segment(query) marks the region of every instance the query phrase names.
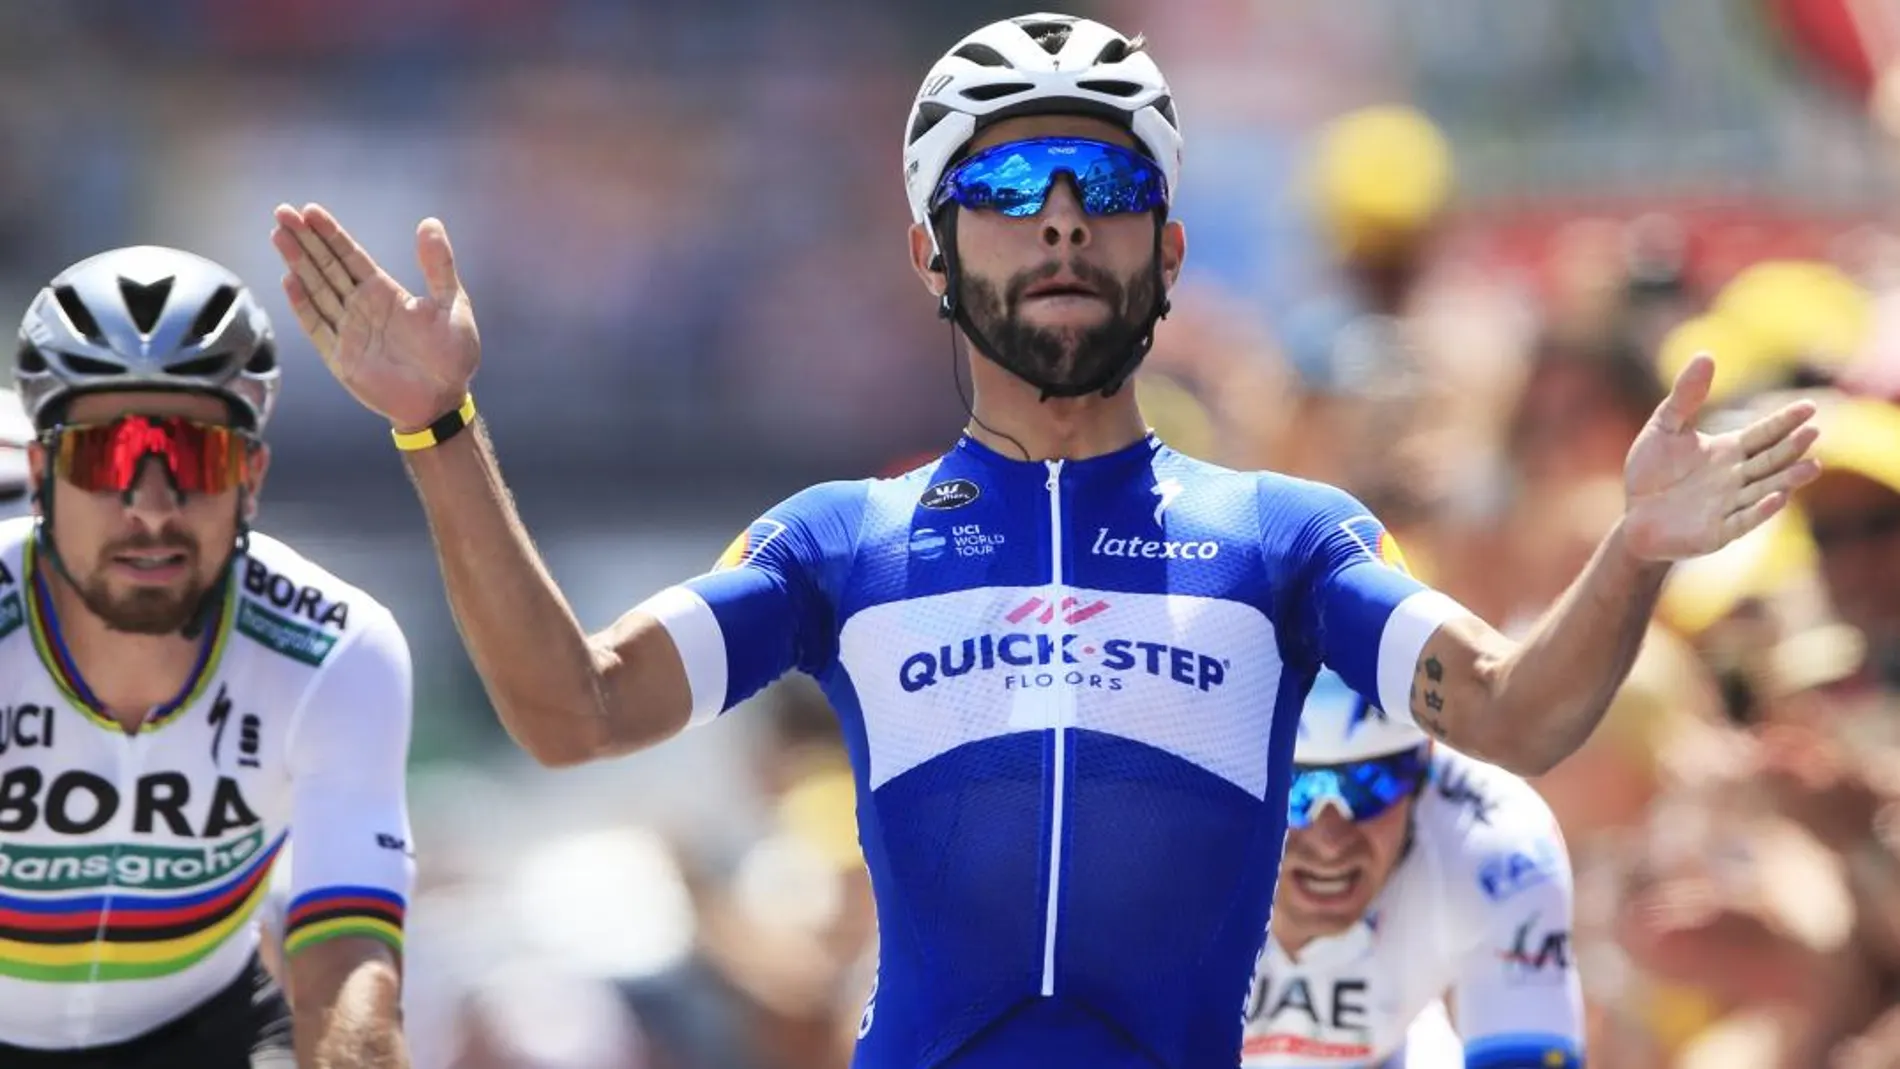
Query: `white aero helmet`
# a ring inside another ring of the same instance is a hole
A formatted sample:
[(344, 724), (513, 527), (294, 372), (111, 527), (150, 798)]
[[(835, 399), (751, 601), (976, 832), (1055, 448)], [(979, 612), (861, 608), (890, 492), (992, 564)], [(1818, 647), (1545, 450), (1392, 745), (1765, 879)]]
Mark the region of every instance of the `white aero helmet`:
[(268, 317), (238, 277), (222, 266), (194, 254), (161, 246), (133, 246), (102, 252), (64, 269), (35, 297), (22, 321), (14, 380), (31, 425), (43, 431), (62, 415), (65, 400), (82, 393), (110, 390), (167, 389), (219, 395), (234, 405), (234, 416), (248, 422), (248, 429), (261, 433), (275, 403), (281, 376)]
[(17, 393), (0, 389), (0, 518), (6, 518), (5, 503), (25, 495), (28, 488), (29, 474), (26, 447), (34, 436), (33, 428)]
[(1153, 59), (1134, 41), (1105, 24), (1073, 16), (1039, 13), (993, 22), (962, 39), (928, 71), (913, 105), (906, 128), (904, 166), (907, 197), (915, 223), (928, 225), (928, 204), (950, 163), (984, 127), (1003, 119), (1036, 114), (1095, 115), (1127, 128), (1162, 171), (1171, 201), (1178, 186), (1183, 142), (1170, 89)]
[(1350, 688), (1342, 678), (1329, 669), (1321, 669), (1303, 707), (1296, 739), (1294, 759), (1296, 765), (1315, 766), (1347, 764), (1395, 754), (1425, 745), (1430, 738), (1406, 719), (1394, 718)]

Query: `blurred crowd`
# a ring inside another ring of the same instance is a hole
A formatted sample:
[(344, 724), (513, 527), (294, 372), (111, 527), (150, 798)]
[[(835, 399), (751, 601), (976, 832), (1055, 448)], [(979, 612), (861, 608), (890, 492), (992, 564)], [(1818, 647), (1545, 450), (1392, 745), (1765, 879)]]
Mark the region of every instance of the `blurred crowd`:
[[(1623, 455), (1678, 369), (1699, 349), (1720, 361), (1707, 424), (1722, 428), (1795, 393), (1817, 399), (1825, 475), (1777, 520), (1717, 556), (1677, 568), (1633, 676), (1590, 744), (1537, 783), (1560, 818), (1579, 879), (1574, 952), (1590, 1000), (1592, 1064), (1607, 1069), (1877, 1069), (1900, 1066), (1900, 248), (1887, 207), (1899, 190), (1900, 82), (1764, 58), (1806, 11), (1881, 5), (1713, 0), (1345, 0), (1297, 4), (1101, 2), (1068, 7), (1148, 35), (1176, 81), (1190, 148), (1180, 210), (1190, 229), (1189, 272), (1137, 387), (1161, 436), (1188, 454), (1331, 481), (1361, 496), (1395, 531), (1414, 570), (1507, 631), (1529, 627), (1620, 514)], [(897, 138), (918, 74), (954, 35), (1018, 8), (1004, 3), (329, 0), (0, 4), (0, 300), (14, 309), (57, 267), (106, 246), (153, 240), (198, 249), (248, 276), (288, 331), (265, 230), (277, 199), (323, 199), (397, 266), (416, 218), (447, 220), (482, 317), (484, 406), (532, 525), (585, 621), (594, 625), (716, 553), (738, 524), (806, 481), (890, 470), (950, 439), (962, 420), (946, 334), (904, 266)], [(814, 687), (794, 679), (663, 750), (597, 768), (543, 774), (501, 743), (446, 619), (422, 528), (380, 431), (292, 340), (265, 526), (392, 604), (418, 652), (418, 746), (412, 798), (421, 868), (406, 954), (409, 1033), (418, 1069), (828, 1069), (846, 1064), (875, 966), (875, 923), (835, 721)]]

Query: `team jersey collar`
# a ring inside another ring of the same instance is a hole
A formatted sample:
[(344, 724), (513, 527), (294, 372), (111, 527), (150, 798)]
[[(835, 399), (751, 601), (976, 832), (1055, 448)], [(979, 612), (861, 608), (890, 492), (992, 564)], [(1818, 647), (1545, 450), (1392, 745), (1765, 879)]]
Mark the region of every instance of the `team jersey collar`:
[[(1165, 446), (1153, 432), (1149, 431), (1137, 440), (1114, 451), (1084, 458), (1064, 460), (1064, 472), (1079, 473), (1114, 472), (1146, 465)], [(1009, 471), (1034, 471), (1040, 479), (1047, 472), (1046, 461), (1026, 461), (997, 451), (966, 432), (958, 440), (955, 451), (988, 466)]]
[[(26, 575), (26, 615), (34, 647), (47, 671), (69, 704), (94, 723), (109, 730), (122, 731), (121, 725), (107, 711), (81, 677), (62, 636), (45, 569), (36, 566), (36, 541), (28, 538), (23, 555), (23, 571)], [(236, 583), (226, 582), (225, 596), (221, 599), (186, 684), (174, 699), (150, 710), (139, 729), (142, 733), (164, 726), (196, 701), (216, 674), (226, 645), (236, 597)]]

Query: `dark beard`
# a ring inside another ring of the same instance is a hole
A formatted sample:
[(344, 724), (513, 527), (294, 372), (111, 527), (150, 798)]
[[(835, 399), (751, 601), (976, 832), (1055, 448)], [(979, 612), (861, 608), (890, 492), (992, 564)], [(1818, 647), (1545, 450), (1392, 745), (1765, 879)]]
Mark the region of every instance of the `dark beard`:
[(115, 544), (102, 553), (100, 566), (85, 583), (73, 583), (83, 604), (112, 630), (140, 635), (162, 635), (182, 631), (188, 624), (210, 586), (208, 582), (195, 582), (177, 592), (146, 588), (139, 588), (117, 597), (110, 590), (104, 570), (114, 555), (132, 550), (163, 548), (184, 551), (188, 568), (198, 561), (197, 545), (180, 532), (166, 531), (157, 536), (142, 537)]
[(1107, 321), (1087, 329), (1034, 327), (1022, 322), (1019, 311), (1024, 292), (1031, 286), (1056, 275), (1061, 265), (1053, 264), (1014, 274), (1002, 288), (985, 278), (967, 274), (960, 280), (962, 303), (969, 322), (992, 351), (984, 353), (1015, 375), (1046, 391), (1073, 394), (1109, 378), (1125, 365), (1143, 337), (1157, 298), (1155, 274), (1151, 264), (1124, 281), (1093, 265), (1078, 262), (1070, 266), (1073, 274), (1096, 292), (1112, 310)]

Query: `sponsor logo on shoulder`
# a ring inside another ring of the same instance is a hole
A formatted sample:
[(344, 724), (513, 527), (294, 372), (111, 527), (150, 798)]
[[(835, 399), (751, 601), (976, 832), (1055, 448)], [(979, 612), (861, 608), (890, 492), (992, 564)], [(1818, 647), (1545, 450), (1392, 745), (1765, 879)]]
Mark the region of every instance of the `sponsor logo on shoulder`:
[(1512, 946), (1498, 954), (1508, 979), (1518, 984), (1558, 983), (1563, 981), (1571, 966), (1570, 932), (1565, 929), (1540, 930), (1539, 917), (1534, 915), (1515, 930)]
[(770, 518), (757, 519), (737, 536), (722, 553), (715, 563), (713, 571), (725, 571), (740, 567), (752, 559), (771, 542), (781, 536), (786, 528), (784, 523)]
[(925, 490), (919, 500), (920, 507), (938, 511), (945, 511), (960, 508), (977, 500), (981, 493), (979, 486), (969, 479), (957, 478), (933, 484)]
[(347, 627), (348, 607), (346, 603), (327, 599), (322, 592), (313, 587), (300, 585), (270, 569), (259, 561), (247, 558), (244, 563), (243, 586), (246, 592), (259, 599), (264, 600), (292, 616), (301, 616), (314, 624), (342, 631)]
[(1342, 522), (1340, 526), (1371, 558), (1409, 575), (1409, 567), (1398, 543), (1376, 518), (1368, 514), (1352, 518)]
[(22, 598), (17, 590), (0, 596), (0, 639), (4, 639), (22, 626), (26, 620)]
[(1560, 866), (1555, 846), (1546, 839), (1533, 846), (1494, 855), (1483, 862), (1478, 871), (1479, 886), (1487, 898), (1494, 902), (1501, 902), (1520, 892), (1544, 883), (1554, 876)]
[(286, 656), (313, 666), (321, 665), (336, 644), (337, 637), (312, 626), (297, 622), (271, 611), (252, 601), (244, 600), (239, 604), (236, 628), (239, 632)]

